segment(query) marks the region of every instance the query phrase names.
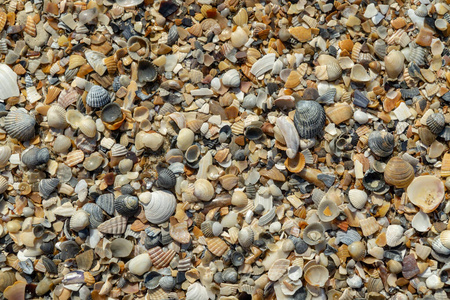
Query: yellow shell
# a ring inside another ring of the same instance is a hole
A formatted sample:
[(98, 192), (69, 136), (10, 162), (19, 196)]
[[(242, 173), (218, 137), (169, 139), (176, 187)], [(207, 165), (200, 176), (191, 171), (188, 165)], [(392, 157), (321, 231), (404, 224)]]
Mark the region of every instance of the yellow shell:
[(291, 89), (297, 87), (300, 83), (301, 79), (300, 74), (296, 71), (291, 71), (287, 79), (285, 84), (285, 88)]
[(83, 65), (87, 62), (85, 58), (79, 55), (71, 55), (69, 59), (69, 64), (68, 68), (69, 70), (72, 69), (79, 67)]
[(114, 55), (107, 57), (103, 60), (105, 64), (109, 74), (114, 74), (117, 70), (117, 63)]

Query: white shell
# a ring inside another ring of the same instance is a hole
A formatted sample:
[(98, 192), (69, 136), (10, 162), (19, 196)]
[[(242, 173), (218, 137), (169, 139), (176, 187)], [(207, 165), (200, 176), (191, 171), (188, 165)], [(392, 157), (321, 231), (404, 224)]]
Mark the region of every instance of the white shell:
[(198, 199), (203, 201), (207, 201), (211, 200), (214, 196), (214, 188), (211, 183), (207, 180), (203, 179), (199, 179), (195, 182), (194, 187), (194, 194)]
[(70, 223), (70, 228), (75, 231), (78, 231), (82, 230), (89, 225), (89, 215), (86, 211), (82, 210), (78, 210), (71, 216)]
[(205, 286), (198, 282), (194, 282), (196, 283), (191, 284), (187, 290), (186, 296), (186, 300), (208, 300), (209, 298), (207, 290)]
[(95, 137), (97, 133), (97, 129), (95, 121), (90, 117), (86, 117), (80, 122), (79, 127), (82, 133), (91, 138)]
[(288, 268), (290, 264), (290, 260), (286, 259), (279, 259), (275, 261), (271, 267), (268, 272), (268, 278), (272, 281), (277, 281), (284, 275)]
[(17, 97), (21, 94), (20, 93), (17, 82), (17, 75), (8, 65), (4, 64), (0, 64), (0, 100), (4, 100), (11, 97)]
[(85, 52), (85, 56), (88, 62), (91, 66), (99, 75), (103, 75), (106, 71), (107, 70), (106, 66), (103, 61), (106, 56), (102, 53), (96, 51), (88, 50)]
[(300, 139), (297, 131), (292, 120), (288, 117), (286, 116), (282, 116), (277, 119), (276, 124), (278, 128), (279, 128), (283, 136), (286, 143), (287, 148), (286, 153), (289, 158), (293, 158), (297, 155), (300, 143)]
[(416, 177), (407, 188), (407, 194), (410, 201), (415, 205), (421, 208), (425, 213), (429, 213), (433, 211), (437, 208), (444, 198), (445, 192), (444, 185), (440, 179), (435, 176), (431, 175), (426, 175), (424, 176)]
[(275, 59), (276, 58), (275, 53), (269, 53), (261, 58), (252, 65), (250, 72), (257, 77), (258, 77), (266, 73), (266, 72), (271, 71), (274, 65)]
[(2, 167), (6, 166), (8, 162), (12, 152), (11, 153), (11, 148), (8, 146), (0, 146), (0, 167)]
[(440, 237), (441, 243), (446, 247), (450, 249), (450, 230), (445, 230), (441, 232)]
[(176, 205), (176, 199), (174, 195), (168, 191), (160, 190), (152, 193), (150, 202), (146, 205), (145, 210), (145, 215), (148, 221), (154, 224), (160, 224), (167, 221), (171, 217), (175, 211)]
[(239, 87), (240, 85), (240, 75), (238, 71), (234, 69), (232, 69), (228, 71), (223, 75), (222, 80), (223, 85), (229, 87)]
[(58, 105), (52, 105), (49, 109), (47, 113), (48, 124), (50, 127), (62, 129), (67, 127), (66, 116), (66, 112), (64, 108)]
[(404, 230), (402, 226), (398, 225), (389, 225), (386, 232), (386, 237), (387, 245), (391, 247), (395, 247), (399, 245), (403, 242), (403, 236)]
[(363, 209), (367, 201), (368, 197), (365, 191), (360, 190), (356, 189), (351, 189), (348, 194), (349, 200), (352, 205), (357, 209)]
[(428, 215), (425, 213), (421, 211), (419, 211), (414, 217), (411, 223), (413, 228), (418, 231), (421, 232), (426, 232), (431, 229), (432, 224), (431, 223)]

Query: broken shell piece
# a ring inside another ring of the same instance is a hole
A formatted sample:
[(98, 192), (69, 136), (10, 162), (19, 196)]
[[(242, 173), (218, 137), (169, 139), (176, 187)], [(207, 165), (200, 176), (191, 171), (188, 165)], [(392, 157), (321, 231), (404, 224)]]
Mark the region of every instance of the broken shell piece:
[(309, 245), (316, 245), (322, 242), (325, 238), (325, 231), (323, 226), (319, 223), (312, 223), (305, 228), (303, 232), (303, 240)]
[(419, 211), (414, 217), (411, 222), (412, 227), (416, 230), (420, 232), (426, 232), (430, 230), (432, 225), (430, 221), (430, 220), (429, 216), (425, 213), (421, 211)]
[(435, 210), (439, 205), (442, 201), (444, 197), (445, 191), (444, 185), (440, 179), (434, 176), (430, 175), (423, 175), (425, 176), (416, 177), (407, 188), (407, 195), (410, 201), (415, 205), (421, 208), (424, 213), (429, 213)]
[(273, 281), (278, 281), (286, 272), (290, 264), (290, 261), (286, 259), (278, 259), (280, 260), (276, 260), (271, 267), (268, 272), (268, 278)]

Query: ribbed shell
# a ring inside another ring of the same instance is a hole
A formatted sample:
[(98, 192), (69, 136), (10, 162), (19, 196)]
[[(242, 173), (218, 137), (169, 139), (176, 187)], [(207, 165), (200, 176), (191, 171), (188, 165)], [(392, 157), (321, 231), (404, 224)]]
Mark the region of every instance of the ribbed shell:
[(159, 269), (159, 268), (163, 268), (167, 266), (169, 264), (176, 254), (174, 250), (170, 249), (165, 252), (160, 248), (162, 247), (155, 247), (151, 249), (148, 252), (153, 265), (154, 266)]
[(414, 178), (414, 170), (412, 166), (399, 157), (392, 157), (386, 165), (384, 173), (385, 182), (388, 184), (393, 185), (398, 188), (405, 188), (411, 183)]
[(369, 139), (368, 143), (369, 147), (374, 154), (380, 157), (386, 157), (392, 154), (395, 145), (394, 141), (394, 137), (392, 134), (385, 131), (374, 131), (369, 135)]
[(425, 48), (421, 47), (418, 46), (418, 47), (412, 49), (410, 55), (409, 54), (409, 59), (410, 61), (415, 63), (420, 66), (422, 66), (426, 64), (427, 62), (426, 58), (427, 56), (427, 51)]
[(154, 224), (160, 224), (168, 220), (172, 216), (175, 211), (176, 205), (176, 200), (173, 194), (169, 191), (159, 190), (161, 191), (156, 191), (152, 193), (151, 199), (149, 204), (145, 208), (145, 215), (148, 221)]
[(104, 216), (102, 212), (102, 210), (97, 204), (93, 203), (87, 203), (81, 208), (89, 214), (90, 227), (95, 228), (97, 228), (104, 220)]
[(167, 41), (167, 45), (171, 46), (176, 43), (179, 37), (178, 33), (177, 26), (174, 25), (170, 27), (168, 34)]
[(27, 113), (23, 109), (19, 109), (14, 111), (9, 112), (5, 119), (5, 125), (4, 127), (9, 136), (20, 141), (27, 141), (31, 139), (35, 136), (35, 126), (36, 122), (35, 118)]
[(109, 103), (110, 103), (110, 96), (107, 90), (100, 86), (96, 85), (92, 86), (87, 95), (86, 99), (86, 103), (91, 107), (97, 108), (102, 107)]
[(176, 178), (175, 174), (169, 169), (165, 168), (163, 169), (161, 169), (158, 173), (158, 177), (157, 182), (159, 186), (163, 188), (170, 189), (174, 187), (176, 183)]
[(5, 192), (8, 187), (8, 182), (6, 178), (2, 176), (0, 176), (0, 194)]
[(59, 179), (57, 178), (53, 178), (49, 179), (42, 179), (39, 183), (39, 191), (43, 197), (44, 199), (48, 199), (50, 196), (56, 189), (59, 183)]
[(41, 148), (43, 149), (36, 148), (32, 148), (24, 152), (24, 153), (21, 158), (23, 164), (24, 164), (29, 168), (33, 168), (37, 166), (48, 162), (50, 155), (48, 148)]
[(216, 256), (220, 257), (225, 254), (228, 250), (229, 249), (227, 245), (221, 238), (217, 237), (213, 238), (208, 238), (207, 241), (207, 246), (209, 251)]
[(431, 132), (435, 134), (439, 134), (445, 127), (445, 118), (443, 114), (441, 113), (433, 113), (427, 118), (426, 123)]
[(296, 111), (294, 117), (294, 124), (299, 134), (301, 139), (308, 139), (313, 138), (321, 132), (325, 124), (326, 118), (325, 112), (322, 106), (318, 103), (314, 101), (308, 101), (302, 100), (297, 103)]
[(66, 121), (66, 110), (62, 107), (59, 105), (52, 105), (48, 111), (47, 114), (48, 124), (50, 127), (63, 129), (67, 127), (68, 125)]
[(114, 206), (117, 212), (122, 215), (128, 217), (130, 217), (137, 213), (139, 209), (139, 201), (137, 197), (129, 195), (120, 195), (120, 196), (116, 198), (114, 202)]
[(104, 222), (98, 226), (98, 230), (103, 233), (108, 234), (122, 234), (125, 232), (127, 223), (127, 218), (126, 218), (122, 216), (118, 216)]

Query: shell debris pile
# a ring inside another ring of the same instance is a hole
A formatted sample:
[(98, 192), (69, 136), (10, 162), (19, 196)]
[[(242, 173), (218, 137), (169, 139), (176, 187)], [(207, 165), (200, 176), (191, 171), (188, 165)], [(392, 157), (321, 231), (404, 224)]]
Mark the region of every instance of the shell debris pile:
[(448, 191), (450, 187), (450, 88), (450, 0), (377, 1), (247, 0), (51, 0), (5, 0), (0, 7), (0, 299), (121, 299), (254, 300), (271, 299), (448, 299), (450, 291), (450, 236)]

